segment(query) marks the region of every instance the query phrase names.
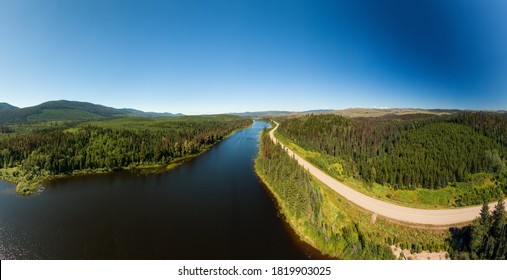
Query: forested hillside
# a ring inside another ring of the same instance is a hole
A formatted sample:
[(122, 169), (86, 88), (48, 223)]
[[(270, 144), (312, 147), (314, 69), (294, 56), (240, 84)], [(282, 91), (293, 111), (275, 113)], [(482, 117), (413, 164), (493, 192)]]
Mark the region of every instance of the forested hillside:
[(340, 177), (353, 177), (366, 181), (390, 186), (395, 189), (406, 189), (411, 190), (417, 188), (436, 189), (472, 180), (474, 174), (487, 174), (494, 180), (496, 188), (489, 195), (489, 199), (501, 197), (507, 190), (507, 114), (475, 112), (465, 112), (459, 114), (444, 116), (414, 115), (398, 116), (390, 116), (379, 118), (357, 118), (353, 119), (335, 115), (309, 115), (302, 117), (283, 120), (278, 130), (280, 134), (306, 150), (320, 153), (323, 157), (312, 161), (321, 167), (331, 167), (331, 174)]
[(0, 102), (0, 111), (7, 110), (13, 110), (18, 109), (18, 108), (9, 104), (4, 102)]
[(0, 137), (0, 178), (11, 181), (18, 184), (17, 190), (22, 193), (28, 193), (42, 180), (53, 176), (98, 170), (106, 171), (144, 167), (165, 166), (177, 159), (200, 153), (235, 130), (247, 126), (251, 120), (233, 116), (208, 116), (206, 117), (173, 117), (151, 118), (122, 118), (103, 121), (68, 125), (50, 126), (38, 125), (32, 130), (28, 130), (24, 127), (17, 132), (18, 126), (13, 126)]
[(359, 209), (317, 181), (294, 160), (284, 152), (280, 145), (274, 145), (268, 136), (268, 132), (264, 132), (261, 136), (261, 146), (255, 164), (256, 171), (277, 199), (282, 211), (291, 225), (300, 236), (321, 251), (334, 257), (349, 259), (391, 259), (395, 257), (388, 245), (395, 245), (418, 252), (422, 250), (439, 251), (445, 248), (444, 239), (448, 236), (446, 230), (439, 230), (408, 228), (402, 225), (391, 223), (380, 217), (372, 218), (371, 213)]
[(174, 114), (166, 113), (159, 113), (147, 112), (131, 109), (117, 109), (87, 102), (83, 102), (63, 100), (45, 102), (35, 106), (23, 108), (18, 108), (5, 103), (0, 103), (0, 124), (6, 124), (32, 122), (63, 121), (81, 121), (103, 119), (120, 116), (140, 116), (144, 117), (163, 116), (174, 116)]

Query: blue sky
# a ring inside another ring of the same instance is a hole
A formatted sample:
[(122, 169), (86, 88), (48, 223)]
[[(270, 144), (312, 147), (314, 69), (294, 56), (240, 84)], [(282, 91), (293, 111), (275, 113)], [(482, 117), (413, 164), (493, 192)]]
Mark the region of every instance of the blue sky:
[(45, 101), (62, 99), (92, 102), (119, 108), (128, 107), (149, 111), (180, 112), (191, 114), (269, 110), (304, 110), (325, 108), (378, 107), (457, 108), (466, 109), (507, 109), (507, 2), (503, 0), (469, 1), (454, 0), (404, 1), (387, 0), (381, 1), (263, 1), (211, 0), (207, 1), (55, 0), (0, 0), (0, 100), (21, 107), (32, 106)]

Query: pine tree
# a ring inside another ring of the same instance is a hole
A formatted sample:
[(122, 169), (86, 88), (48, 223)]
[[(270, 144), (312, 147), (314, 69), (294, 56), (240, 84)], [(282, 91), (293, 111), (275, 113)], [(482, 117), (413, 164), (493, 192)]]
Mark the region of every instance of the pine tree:
[(480, 216), (474, 223), (471, 234), (470, 248), (472, 259), (480, 259), (484, 258), (485, 252), (485, 245), (487, 244), (488, 232), (490, 228), (491, 223), (491, 219), (489, 211), (489, 206), (485, 200), (482, 207), (481, 206)]
[(505, 203), (501, 200), (499, 200), (492, 214), (492, 223), (491, 227), (490, 234), (496, 238), (500, 238), (502, 234), (505, 224)]
[(505, 228), (506, 224), (505, 219), (505, 204), (501, 199), (497, 204), (492, 214), (492, 223), (490, 231), (490, 239), (492, 239), (491, 245), (488, 246), (488, 258), (493, 259), (501, 259), (505, 258), (504, 254), (505, 250)]

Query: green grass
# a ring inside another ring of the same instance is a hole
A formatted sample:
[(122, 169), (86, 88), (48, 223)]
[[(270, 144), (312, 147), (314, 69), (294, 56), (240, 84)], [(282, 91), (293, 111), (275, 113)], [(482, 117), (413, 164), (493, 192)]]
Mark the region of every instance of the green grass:
[(370, 237), (374, 241), (388, 245), (394, 245), (402, 246), (402, 244), (420, 244), (428, 248), (432, 248), (437, 251), (448, 249), (445, 241), (449, 236), (448, 230), (439, 228), (429, 227), (415, 227), (411, 225), (395, 222), (383, 217), (376, 217), (375, 223), (372, 223), (372, 213), (361, 208), (351, 203), (326, 186), (319, 182), (319, 185), (323, 191), (325, 198), (327, 211), (332, 212), (336, 212), (335, 217), (332, 221), (336, 223), (341, 223), (343, 227), (345, 224), (356, 223), (366, 232), (368, 232)]
[(331, 176), (337, 179), (347, 185), (365, 194), (382, 200), (401, 205), (411, 207), (433, 209), (458, 207), (481, 204), (483, 196), (490, 197), (490, 202), (493, 202), (504, 196), (500, 187), (494, 183), (492, 174), (482, 173), (471, 175), (467, 182), (460, 182), (452, 183), (447, 186), (440, 189), (431, 189), (417, 188), (414, 190), (396, 190), (389, 186), (368, 182), (358, 179), (346, 176), (343, 170), (343, 165), (339, 158), (304, 149), (294, 143), (279, 133), (275, 133), (277, 138), (289, 148)]

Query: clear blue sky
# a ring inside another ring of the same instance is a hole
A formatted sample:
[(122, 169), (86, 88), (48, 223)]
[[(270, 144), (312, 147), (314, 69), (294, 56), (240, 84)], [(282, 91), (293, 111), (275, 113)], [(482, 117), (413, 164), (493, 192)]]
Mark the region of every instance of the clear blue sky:
[(21, 107), (35, 105), (45, 101), (63, 99), (93, 102), (119, 108), (128, 107), (149, 111), (181, 112), (189, 114), (268, 110), (305, 110), (323, 108), (374, 107), (462, 108), (471, 109), (507, 109), (507, 1), (503, 0), (347, 1), (270, 1), (224, 0), (210, 1), (48, 0), (0, 0), (0, 100)]

